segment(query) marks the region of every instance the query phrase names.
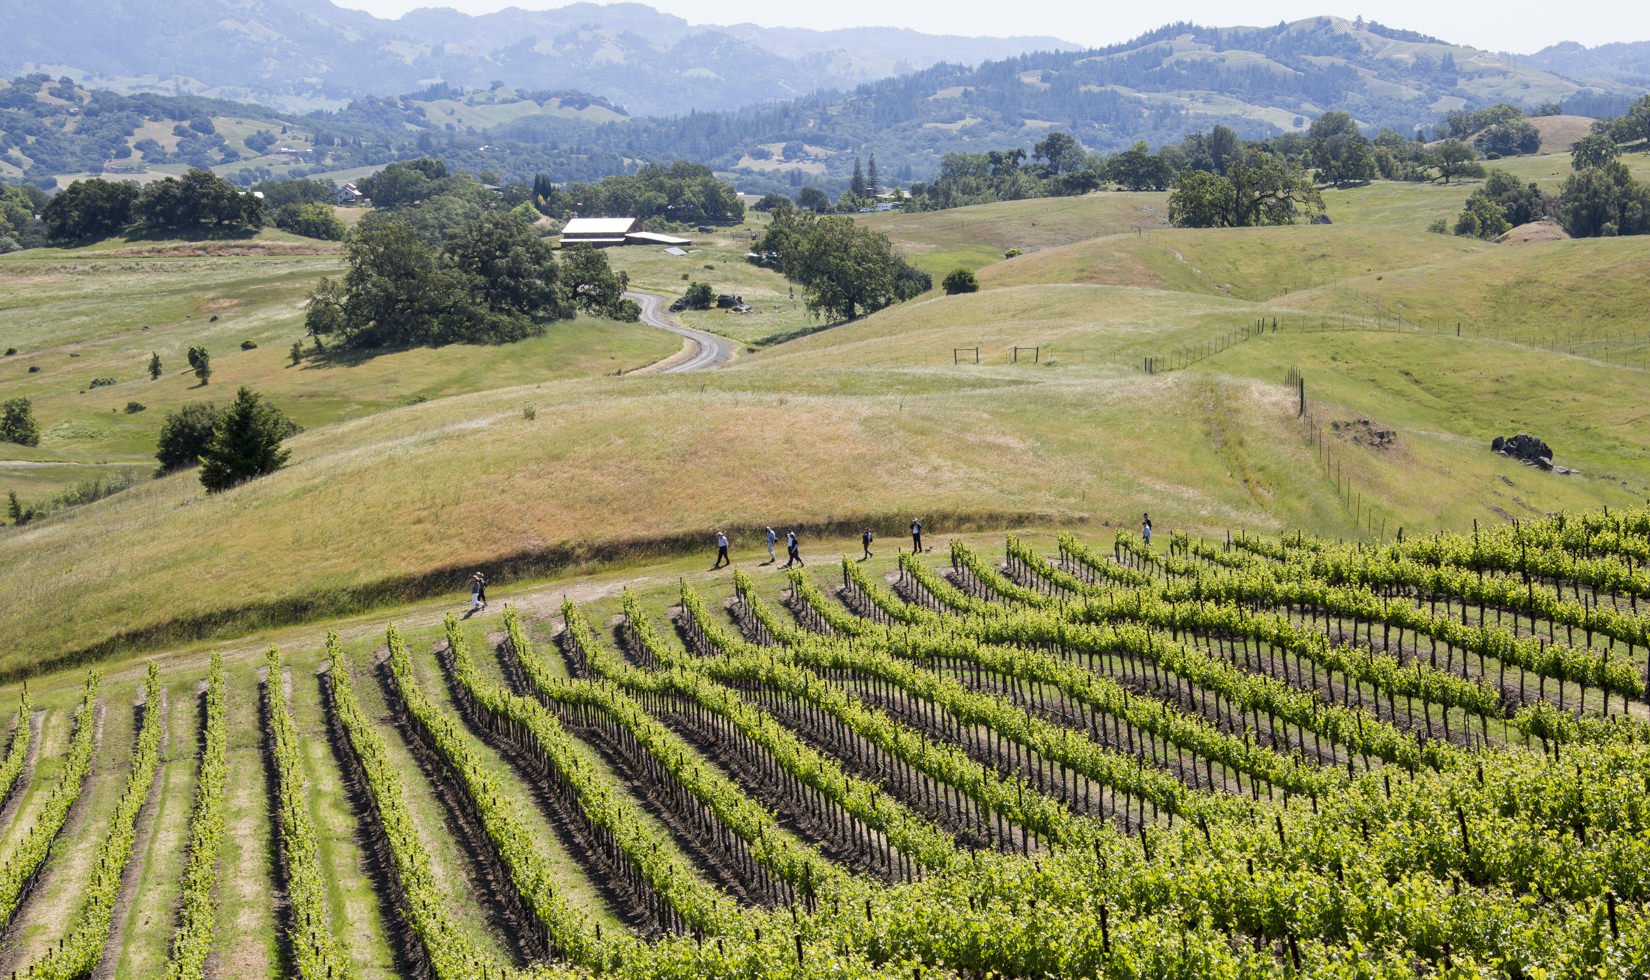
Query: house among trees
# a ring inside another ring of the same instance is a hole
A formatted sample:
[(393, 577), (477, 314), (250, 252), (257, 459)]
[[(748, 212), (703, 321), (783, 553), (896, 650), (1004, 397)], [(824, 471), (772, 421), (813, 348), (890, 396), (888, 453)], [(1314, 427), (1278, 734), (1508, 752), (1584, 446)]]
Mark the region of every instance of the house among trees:
[(345, 183), (335, 191), (335, 202), (339, 205), (350, 205), (362, 203), (365, 199), (365, 195), (352, 183)]
[(600, 248), (633, 245), (650, 245), (666, 247), (678, 247), (692, 243), (690, 239), (644, 231), (638, 218), (571, 218), (563, 229), (560, 240), (561, 246), (584, 245)]

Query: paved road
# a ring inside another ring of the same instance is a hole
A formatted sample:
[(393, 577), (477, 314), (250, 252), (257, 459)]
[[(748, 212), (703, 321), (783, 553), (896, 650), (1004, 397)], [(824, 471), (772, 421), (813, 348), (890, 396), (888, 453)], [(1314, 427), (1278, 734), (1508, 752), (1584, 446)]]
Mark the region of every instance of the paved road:
[(682, 373), (709, 369), (730, 361), (735, 354), (736, 346), (734, 341), (706, 332), (685, 327), (673, 321), (666, 312), (664, 298), (657, 295), (631, 291), (624, 295), (640, 304), (642, 323), (679, 335), (694, 345), (690, 351), (677, 354), (640, 370), (659, 373)]

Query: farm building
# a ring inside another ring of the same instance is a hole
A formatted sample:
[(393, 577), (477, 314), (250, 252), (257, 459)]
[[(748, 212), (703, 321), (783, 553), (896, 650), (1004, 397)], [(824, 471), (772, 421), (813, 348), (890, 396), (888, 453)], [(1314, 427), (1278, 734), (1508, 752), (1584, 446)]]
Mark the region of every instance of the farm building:
[(644, 231), (638, 218), (573, 218), (568, 221), (561, 234), (560, 241), (562, 246), (585, 244), (599, 248), (632, 245), (679, 246), (692, 243), (690, 239)]

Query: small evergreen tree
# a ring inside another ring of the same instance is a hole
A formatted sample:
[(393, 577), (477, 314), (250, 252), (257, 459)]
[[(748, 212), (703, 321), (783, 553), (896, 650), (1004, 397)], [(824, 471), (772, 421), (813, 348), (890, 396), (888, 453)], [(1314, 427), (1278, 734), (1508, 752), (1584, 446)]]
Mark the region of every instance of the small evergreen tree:
[(210, 356), (204, 347), (192, 347), (189, 352), (189, 359), (194, 372), (202, 386), (207, 385), (211, 375)]
[(39, 430), (32, 413), (32, 406), (30, 400), (25, 398), (14, 398), (6, 401), (0, 411), (0, 441), (10, 442), (26, 446), (37, 446), (39, 442)]
[(856, 155), (854, 160), (853, 171), (850, 183), (850, 193), (856, 198), (864, 198), (866, 194), (866, 181), (860, 158)]
[(302, 359), (302, 345), (301, 341), (295, 341), (292, 345), (289, 351), (289, 355), (292, 365), (296, 365), (300, 363)]
[(152, 352), (151, 360), (148, 365), (148, 370), (151, 380), (157, 380), (163, 372), (163, 366), (157, 352)]
[(234, 403), (225, 411), (214, 427), (211, 440), (201, 458), (200, 481), (209, 492), (221, 492), (246, 481), (275, 471), (285, 463), (290, 454), (280, 443), (296, 429), (283, 413), (249, 388), (241, 387)]
[(875, 197), (881, 192), (878, 169), (874, 153), (869, 158), (864, 181), (865, 189), (864, 197)]

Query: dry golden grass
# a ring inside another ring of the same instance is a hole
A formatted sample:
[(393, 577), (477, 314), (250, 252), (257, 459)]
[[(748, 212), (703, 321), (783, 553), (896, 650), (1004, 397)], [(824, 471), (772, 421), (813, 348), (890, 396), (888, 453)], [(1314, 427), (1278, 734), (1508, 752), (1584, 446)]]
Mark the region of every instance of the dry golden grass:
[[(1633, 502), (1650, 482), (1650, 446), (1630, 418), (1645, 376), (1622, 356), (1613, 364), (1520, 346), (1548, 316), (1603, 321), (1627, 332), (1637, 309), (1634, 242), (1559, 242), (1508, 247), (1420, 233), (1407, 224), (1414, 204), (1375, 205), (1332, 227), (1115, 234), (1160, 195), (1094, 195), (1082, 199), (994, 205), (974, 213), (875, 217), (940, 256), (1001, 243), (957, 237), (971, 227), (997, 237), (1019, 222), (1047, 248), (984, 270), (979, 294), (926, 297), (750, 356), (701, 376), (596, 378), (615, 349), (592, 339), (583, 360), (521, 344), (454, 369), (473, 349), (421, 352), (343, 370), (330, 382), (338, 405), (306, 400), (301, 386), (329, 379), (281, 370), (296, 410), (332, 413), (295, 440), (288, 469), (221, 496), (206, 496), (190, 475), (174, 476), (0, 537), (0, 585), (20, 599), (0, 612), (0, 672), (101, 645), (123, 631), (149, 644), (344, 613), (457, 588), (478, 565), (512, 576), (572, 575), (592, 561), (621, 562), (697, 548), (718, 525), (742, 535), (766, 523), (832, 533), (871, 520), (886, 537), (917, 512), (978, 524), (1129, 524), (1148, 508), (1163, 527), (1285, 529), (1356, 535), (1369, 507), (1391, 523), (1412, 527), (1536, 510)], [(1365, 499), (1348, 508), (1298, 420), (1282, 376), (1292, 366), (1306, 374), (1318, 419), (1373, 418), (1400, 431), (1400, 449), (1382, 453), (1347, 443), (1331, 453)], [(1484, 451), (1489, 437), (1522, 428), (1545, 436), (1585, 472), (1574, 478), (1538, 477)], [(1170, 374), (1142, 375), (1144, 357), (1221, 348), (1245, 326), (1276, 318), (1282, 327)], [(1432, 323), (1470, 308), (1503, 331), (1458, 337), (1391, 329), (1397, 318)], [(680, 265), (637, 253), (632, 264), (638, 285), (668, 286)], [(84, 287), (86, 350), (102, 345), (90, 275)], [(1394, 203), (1406, 192), (1434, 208), (1436, 188), (1376, 188)], [(1038, 347), (1036, 363), (1011, 363), (1012, 346)], [(954, 348), (978, 346), (981, 363), (954, 363)], [(393, 399), (429, 391), (430, 402), (396, 409)], [(1083, 242), (1083, 229), (1111, 221), (1111, 234)], [(155, 299), (197, 310), (202, 298)], [(714, 246), (717, 257), (741, 247), (732, 238)], [(223, 319), (264, 306), (247, 299)], [(283, 289), (289, 305), (304, 268)], [(226, 373), (254, 363), (225, 357)]]

